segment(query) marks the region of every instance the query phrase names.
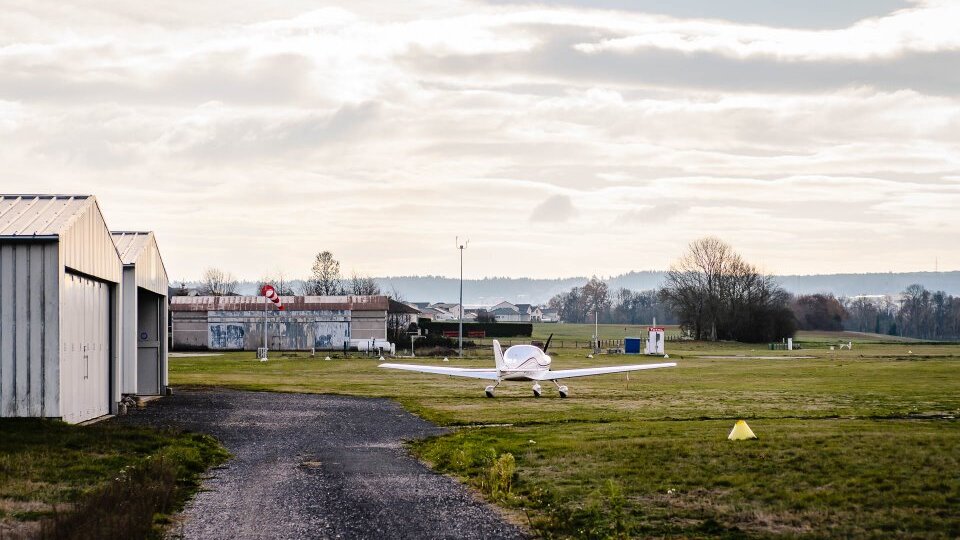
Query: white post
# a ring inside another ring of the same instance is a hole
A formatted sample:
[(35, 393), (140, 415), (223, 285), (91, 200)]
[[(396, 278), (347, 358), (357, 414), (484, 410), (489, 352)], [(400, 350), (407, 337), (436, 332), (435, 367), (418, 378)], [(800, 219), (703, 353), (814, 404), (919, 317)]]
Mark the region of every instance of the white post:
[(459, 357), (463, 358), (463, 318), (464, 314), (463, 297), (463, 251), (469, 242), (469, 238), (464, 244), (459, 244), (459, 237), (457, 237), (456, 242), (457, 246), (460, 251), (460, 273), (459, 296), (459, 304), (458, 308), (459, 318)]
[(599, 353), (600, 349), (599, 344), (600, 341), (598, 327), (598, 310), (595, 310), (595, 325), (594, 348), (594, 353)]
[(265, 294), (263, 296), (264, 308), (263, 312), (264, 332), (264, 340), (263, 355), (259, 360), (263, 361), (267, 359), (268, 342), (268, 338), (267, 336), (268, 332), (267, 311), (267, 304), (268, 300)]

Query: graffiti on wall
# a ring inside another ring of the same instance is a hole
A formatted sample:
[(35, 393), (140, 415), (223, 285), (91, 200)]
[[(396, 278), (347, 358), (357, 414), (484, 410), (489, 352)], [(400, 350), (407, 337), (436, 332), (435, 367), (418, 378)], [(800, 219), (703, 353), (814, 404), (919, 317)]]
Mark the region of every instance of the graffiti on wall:
[(271, 348), (288, 350), (331, 349), (341, 349), (350, 342), (351, 332), (349, 312), (342, 310), (320, 310), (288, 313), (280, 313), (270, 312), (265, 318), (263, 312), (253, 311), (221, 312), (214, 311), (208, 312), (209, 349), (240, 349), (253, 350), (262, 345), (264, 337), (264, 318), (266, 320)]
[(209, 324), (209, 347), (212, 349), (243, 349), (245, 340), (245, 327), (241, 324)]

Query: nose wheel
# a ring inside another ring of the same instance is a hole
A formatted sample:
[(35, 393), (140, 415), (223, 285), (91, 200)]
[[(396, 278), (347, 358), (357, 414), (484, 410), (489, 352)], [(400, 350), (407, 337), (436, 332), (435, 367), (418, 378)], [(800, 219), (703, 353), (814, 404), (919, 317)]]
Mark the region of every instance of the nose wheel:
[(541, 397), (542, 391), (542, 386), (537, 383), (535, 383), (532, 388), (533, 394), (535, 398), (537, 398)]

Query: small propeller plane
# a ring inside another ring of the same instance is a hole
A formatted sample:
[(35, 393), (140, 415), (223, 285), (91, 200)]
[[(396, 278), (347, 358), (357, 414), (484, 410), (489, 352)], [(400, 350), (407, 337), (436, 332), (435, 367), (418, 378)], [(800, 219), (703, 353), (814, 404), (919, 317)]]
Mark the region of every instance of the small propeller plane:
[(533, 390), (534, 397), (540, 397), (542, 393), (541, 381), (552, 381), (557, 387), (561, 398), (566, 398), (569, 392), (568, 387), (557, 382), (562, 379), (670, 367), (675, 367), (676, 363), (641, 364), (560, 370), (551, 370), (551, 358), (547, 353), (552, 335), (548, 339), (543, 349), (533, 345), (513, 345), (504, 352), (497, 340), (493, 340), (493, 348), (496, 365), (495, 369), (445, 367), (437, 366), (388, 363), (380, 364), (378, 367), (434, 374), (464, 377), (497, 381), (485, 388), (485, 393), (488, 398), (493, 398), (495, 389), (502, 381), (534, 381)]

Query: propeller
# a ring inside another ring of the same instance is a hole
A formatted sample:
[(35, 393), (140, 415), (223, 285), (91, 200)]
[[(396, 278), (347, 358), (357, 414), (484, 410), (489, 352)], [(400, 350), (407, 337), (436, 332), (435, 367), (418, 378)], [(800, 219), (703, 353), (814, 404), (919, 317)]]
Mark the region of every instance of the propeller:
[(553, 336), (553, 333), (551, 333), (542, 350), (544, 354), (546, 354)]

